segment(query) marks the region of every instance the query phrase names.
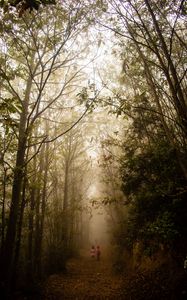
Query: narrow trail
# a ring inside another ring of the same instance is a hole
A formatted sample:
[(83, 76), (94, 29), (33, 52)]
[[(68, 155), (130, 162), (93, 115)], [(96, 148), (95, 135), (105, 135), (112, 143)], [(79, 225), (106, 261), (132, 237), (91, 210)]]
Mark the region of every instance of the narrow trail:
[(102, 257), (100, 261), (95, 260), (88, 255), (84, 255), (79, 258), (70, 260), (67, 266), (68, 271), (66, 275), (62, 274), (54, 275), (50, 276), (45, 285), (42, 300), (56, 300), (71, 299), (78, 300), (101, 299), (106, 299), (117, 300), (124, 299), (122, 290), (123, 281), (121, 277), (113, 273), (110, 260), (108, 257)]

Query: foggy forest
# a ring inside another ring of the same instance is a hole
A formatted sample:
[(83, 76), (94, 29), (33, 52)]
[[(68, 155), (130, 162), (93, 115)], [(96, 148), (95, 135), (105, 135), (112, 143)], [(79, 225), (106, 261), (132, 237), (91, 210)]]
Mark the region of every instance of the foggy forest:
[(187, 2), (183, 0), (0, 0), (0, 300), (61, 300), (65, 299), (80, 300), (174, 300), (187, 299)]

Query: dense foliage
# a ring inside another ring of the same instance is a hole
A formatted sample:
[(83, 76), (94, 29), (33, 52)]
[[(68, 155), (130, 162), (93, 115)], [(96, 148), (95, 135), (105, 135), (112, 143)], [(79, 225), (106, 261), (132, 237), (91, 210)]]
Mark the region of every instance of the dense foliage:
[[(158, 250), (162, 246), (169, 247), (174, 250), (178, 249), (178, 244), (180, 239), (185, 243), (185, 238), (187, 230), (186, 221), (187, 211), (186, 200), (186, 182), (177, 161), (175, 152), (164, 137), (163, 132), (158, 136), (154, 135), (154, 140), (150, 143), (145, 143), (143, 148), (134, 143), (129, 149), (128, 140), (123, 147), (125, 153), (121, 161), (121, 169), (123, 184), (122, 188), (128, 199), (130, 206), (127, 234), (126, 238), (128, 243), (132, 244), (138, 241), (143, 241), (146, 250), (152, 252)], [(185, 253), (185, 246), (181, 251)]]

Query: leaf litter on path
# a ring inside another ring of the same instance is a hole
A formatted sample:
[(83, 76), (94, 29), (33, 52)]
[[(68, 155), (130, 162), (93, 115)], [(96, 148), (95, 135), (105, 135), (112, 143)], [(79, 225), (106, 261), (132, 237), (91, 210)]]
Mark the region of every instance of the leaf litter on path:
[(109, 259), (102, 259), (98, 261), (89, 257), (82, 257), (82, 258), (70, 260), (67, 266), (68, 271), (66, 275), (62, 274), (53, 275), (49, 277), (45, 284), (43, 296), (43, 300), (63, 300), (67, 299), (82, 300), (96, 299), (100, 300), (104, 299), (113, 300), (124, 299), (123, 294), (123, 278), (117, 275), (112, 272), (111, 263)]

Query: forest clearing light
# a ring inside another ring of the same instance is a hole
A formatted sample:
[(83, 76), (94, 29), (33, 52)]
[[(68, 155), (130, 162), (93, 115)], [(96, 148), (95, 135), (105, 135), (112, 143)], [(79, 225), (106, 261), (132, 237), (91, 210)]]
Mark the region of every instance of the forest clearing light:
[(92, 216), (90, 220), (89, 229), (89, 238), (90, 244), (99, 244), (103, 246), (107, 244), (109, 240), (109, 235), (107, 231), (107, 214), (104, 207), (101, 205), (94, 205), (92, 201), (93, 201), (93, 198), (99, 198), (100, 195), (101, 197), (101, 193), (98, 186), (98, 177), (96, 177), (96, 182), (91, 184), (91, 185), (88, 192), (88, 198), (90, 202), (91, 212)]
[(98, 152), (96, 150), (92, 149), (88, 149), (87, 152), (88, 155), (92, 161), (93, 163), (95, 159), (98, 158)]

